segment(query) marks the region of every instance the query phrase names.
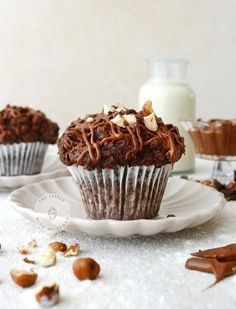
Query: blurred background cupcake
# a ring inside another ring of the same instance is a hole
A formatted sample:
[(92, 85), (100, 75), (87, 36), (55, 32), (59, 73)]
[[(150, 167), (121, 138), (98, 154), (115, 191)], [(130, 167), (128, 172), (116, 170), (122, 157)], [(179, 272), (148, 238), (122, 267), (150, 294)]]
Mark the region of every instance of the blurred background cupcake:
[(47, 148), (48, 144), (52, 144), (56, 143), (59, 129), (58, 125), (46, 117), (45, 114), (40, 111), (27, 107), (15, 106), (7, 105), (0, 113), (0, 175), (3, 176), (30, 175), (40, 173), (43, 161)]
[(105, 105), (102, 113), (88, 115), (83, 119), (78, 119), (70, 124), (58, 141), (59, 154), (62, 162), (67, 165), (75, 181), (79, 187), (84, 205), (88, 216), (94, 219), (113, 219), (120, 220), (151, 219), (157, 215), (165, 188), (172, 169), (173, 163), (179, 160), (184, 151), (184, 144), (183, 139), (179, 134), (178, 129), (172, 125), (165, 125), (161, 118), (156, 117), (152, 109), (151, 102), (146, 102), (139, 113), (132, 109), (128, 109), (119, 105)]

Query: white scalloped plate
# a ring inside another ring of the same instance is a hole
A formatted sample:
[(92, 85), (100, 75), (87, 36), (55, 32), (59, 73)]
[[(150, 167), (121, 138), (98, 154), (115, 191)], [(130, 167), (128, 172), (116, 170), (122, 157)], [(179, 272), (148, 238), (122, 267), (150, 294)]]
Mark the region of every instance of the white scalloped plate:
[(57, 149), (55, 145), (49, 145), (47, 152), (46, 152), (43, 164), (41, 173), (33, 175), (8, 176), (0, 176), (0, 192), (2, 192), (15, 189), (23, 186), (45, 180), (47, 179), (60, 177), (69, 175), (69, 173), (67, 169), (59, 160), (57, 153)]
[[(159, 216), (151, 220), (118, 221), (114, 220), (93, 220), (87, 217), (81, 200), (78, 188), (70, 176), (45, 181), (38, 183), (26, 186), (12, 192), (9, 198), (16, 210), (22, 215), (30, 220), (34, 220), (35, 216), (34, 207), (37, 200), (46, 194), (53, 193), (62, 195), (70, 205), (71, 209), (71, 218), (65, 230), (72, 232), (85, 232), (92, 235), (103, 235), (112, 234), (118, 236), (127, 236), (135, 234), (146, 235), (150, 235), (160, 233), (175, 232), (187, 228), (195, 227), (209, 220), (225, 206), (226, 201), (223, 195), (214, 189), (195, 182), (188, 181), (175, 177), (170, 178), (166, 189), (159, 214)], [(168, 214), (173, 214), (177, 217), (166, 218)], [(40, 217), (46, 216), (43, 212)]]

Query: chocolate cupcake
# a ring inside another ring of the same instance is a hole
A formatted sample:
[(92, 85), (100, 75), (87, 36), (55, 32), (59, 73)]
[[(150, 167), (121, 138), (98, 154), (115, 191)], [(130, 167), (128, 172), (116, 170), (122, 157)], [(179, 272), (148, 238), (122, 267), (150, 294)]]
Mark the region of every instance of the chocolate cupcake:
[(150, 100), (144, 104), (142, 111), (137, 113), (135, 110), (115, 105), (109, 106), (105, 105), (102, 113), (88, 115), (83, 119), (78, 119), (70, 124), (58, 141), (59, 155), (61, 160), (68, 168), (79, 187), (84, 205), (88, 216), (94, 219), (113, 219), (120, 220), (151, 219), (158, 214), (161, 201), (167, 182), (172, 170), (173, 163), (179, 160), (184, 151), (184, 143), (177, 128), (170, 124), (165, 126), (161, 118), (156, 117), (152, 109)]
[(40, 172), (48, 144), (55, 144), (57, 139), (59, 128), (57, 124), (46, 118), (45, 114), (40, 111), (37, 111), (29, 107), (14, 106), (8, 105), (0, 112), (0, 175), (3, 176), (30, 175), (35, 174)]

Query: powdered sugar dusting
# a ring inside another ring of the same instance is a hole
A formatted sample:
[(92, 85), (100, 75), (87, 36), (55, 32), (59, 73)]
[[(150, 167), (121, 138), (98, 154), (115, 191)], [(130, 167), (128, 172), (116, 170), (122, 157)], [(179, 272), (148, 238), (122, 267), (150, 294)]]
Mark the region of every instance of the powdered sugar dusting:
[[(186, 309), (193, 308), (234, 308), (236, 301), (235, 287), (236, 275), (228, 278), (209, 289), (202, 291), (214, 281), (214, 276), (208, 274), (186, 270), (184, 264), (190, 253), (198, 250), (220, 246), (235, 242), (236, 238), (236, 202), (229, 203), (220, 215), (203, 225), (196, 228), (175, 233), (157, 235), (149, 237), (134, 236), (127, 238), (103, 237), (94, 237), (83, 234), (71, 234), (63, 232), (56, 234), (46, 234), (45, 230), (40, 230), (37, 225), (21, 217), (6, 201), (7, 195), (1, 194), (0, 199), (1, 214), (0, 219), (0, 242), (2, 246), (2, 252), (0, 252), (0, 279), (3, 281), (0, 288), (0, 308), (38, 308), (34, 299), (34, 293), (43, 285), (50, 285), (55, 282), (60, 285), (61, 301), (57, 308), (84, 308), (88, 309), (99, 308), (126, 308), (130, 309), (157, 308), (171, 309), (176, 308)], [(85, 257), (89, 256), (95, 259), (101, 266), (101, 274), (97, 280), (80, 282), (72, 273), (72, 263), (76, 257), (64, 258), (62, 254), (57, 254), (57, 263), (49, 269), (33, 265), (38, 274), (38, 279), (35, 285), (26, 289), (21, 289), (13, 283), (9, 275), (10, 267), (30, 268), (32, 265), (25, 264), (22, 260), (23, 256), (16, 252), (18, 247), (32, 240), (36, 238), (38, 245), (28, 257), (37, 261), (38, 252), (42, 251), (43, 247), (53, 241), (61, 241), (69, 245), (79, 241), (81, 250), (80, 256)]]

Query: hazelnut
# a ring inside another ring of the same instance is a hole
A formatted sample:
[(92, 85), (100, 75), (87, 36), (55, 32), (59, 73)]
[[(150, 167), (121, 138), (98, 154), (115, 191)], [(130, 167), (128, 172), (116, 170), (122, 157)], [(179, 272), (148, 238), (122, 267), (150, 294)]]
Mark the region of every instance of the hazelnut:
[(36, 248), (37, 247), (37, 243), (36, 240), (31, 240), (33, 241), (29, 242), (27, 246), (30, 248)]
[(157, 131), (158, 126), (156, 120), (155, 114), (153, 113), (149, 114), (149, 115), (144, 117), (144, 123), (147, 129), (154, 132)]
[(79, 252), (79, 243), (76, 243), (72, 245), (65, 251), (64, 256), (67, 257), (73, 256), (77, 256)]
[(145, 115), (143, 116), (147, 116), (153, 113), (152, 103), (149, 99), (149, 101), (146, 101), (143, 106), (142, 109), (142, 113)]
[(18, 251), (20, 254), (28, 254), (29, 252), (28, 248), (24, 246), (23, 248), (23, 246), (19, 248)]
[(115, 107), (115, 111), (118, 112), (123, 112), (121, 111), (125, 112), (126, 111), (126, 107), (125, 109), (124, 105), (120, 104), (117, 104)]
[(100, 270), (100, 266), (99, 265), (94, 259), (90, 258), (80, 258), (75, 260), (72, 266), (74, 274), (78, 279), (83, 280), (87, 280), (87, 279), (91, 280), (95, 280), (99, 274)]
[(87, 123), (91, 123), (95, 121), (94, 120), (92, 117), (88, 117), (86, 120)]
[(117, 125), (117, 126), (125, 128), (125, 125), (124, 120), (120, 114), (117, 114), (112, 120), (111, 118), (111, 122)]
[(229, 183), (224, 187), (228, 190), (236, 189), (236, 182), (232, 181), (232, 182)]
[(27, 271), (25, 270), (11, 269), (10, 274), (13, 281), (18, 285), (22, 287), (28, 287), (34, 284), (37, 278), (37, 274), (32, 270)]
[(135, 114), (125, 114), (124, 116), (123, 114), (123, 119), (129, 124), (131, 125), (136, 123), (136, 118)]
[(36, 240), (33, 240), (26, 245), (22, 246), (19, 248), (18, 247), (18, 252), (21, 254), (28, 254), (29, 252), (29, 248), (35, 248), (37, 245)]
[(55, 284), (51, 285), (53, 286), (45, 286), (40, 289), (35, 295), (35, 298), (38, 303), (43, 307), (49, 307), (53, 306), (59, 302), (59, 285)]
[(206, 180), (202, 180), (201, 183), (201, 184), (214, 188), (214, 184), (213, 180), (205, 179)]
[(54, 265), (56, 262), (56, 252), (52, 247), (48, 246), (41, 254), (40, 261), (39, 261), (41, 266), (45, 267), (49, 267)]
[(108, 115), (110, 112), (114, 112), (115, 110), (116, 109), (112, 106), (106, 105), (105, 104), (103, 110), (104, 114)]
[(65, 252), (67, 249), (67, 247), (65, 243), (59, 242), (53, 242), (48, 245), (53, 248), (56, 252)]
[(28, 257), (26, 257), (22, 260), (26, 263), (31, 264), (35, 264), (35, 261), (28, 259)]

